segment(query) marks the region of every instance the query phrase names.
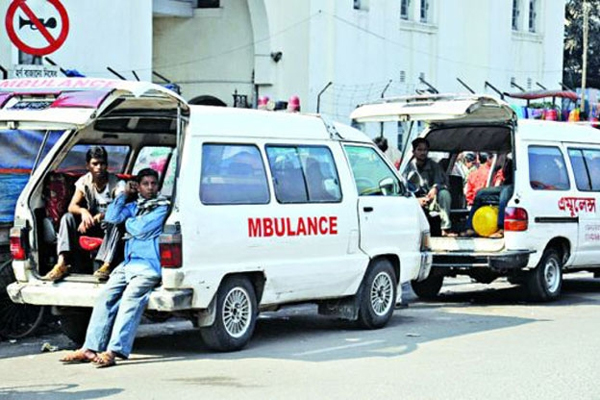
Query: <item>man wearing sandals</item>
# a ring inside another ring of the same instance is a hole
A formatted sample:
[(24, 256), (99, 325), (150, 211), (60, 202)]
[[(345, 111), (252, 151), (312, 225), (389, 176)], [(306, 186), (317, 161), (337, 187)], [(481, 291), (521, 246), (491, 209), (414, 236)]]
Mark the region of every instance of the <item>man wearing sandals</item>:
[(103, 243), (98, 252), (96, 258), (102, 265), (99, 270), (95, 272), (95, 276), (101, 279), (107, 277), (112, 262), (116, 253), (121, 234), (118, 226), (106, 223), (104, 219), (106, 208), (117, 194), (121, 191), (124, 184), (117, 176), (108, 172), (108, 155), (104, 147), (94, 146), (89, 148), (86, 154), (86, 167), (88, 172), (77, 180), (75, 184), (75, 192), (70, 202), (67, 213), (62, 216), (57, 237), (57, 251), (58, 259), (56, 265), (42, 279), (52, 281), (60, 280), (69, 274), (73, 253), (79, 251), (78, 240), (80, 234), (85, 234), (89, 236), (104, 237)]
[[(158, 196), (158, 174), (149, 167), (140, 171), (135, 182), (128, 183), (123, 194), (119, 195), (108, 208), (105, 219), (114, 224), (125, 223), (125, 260), (115, 268), (95, 304), (86, 334), (85, 342), (82, 348), (68, 354), (60, 360), (64, 363), (76, 363), (91, 362), (100, 368), (115, 365), (115, 358), (129, 358), (138, 326), (151, 292), (161, 279), (161, 268), (158, 250), (158, 241), (168, 211), (169, 203), (166, 198)], [(138, 201), (126, 203), (126, 198), (138, 192)]]

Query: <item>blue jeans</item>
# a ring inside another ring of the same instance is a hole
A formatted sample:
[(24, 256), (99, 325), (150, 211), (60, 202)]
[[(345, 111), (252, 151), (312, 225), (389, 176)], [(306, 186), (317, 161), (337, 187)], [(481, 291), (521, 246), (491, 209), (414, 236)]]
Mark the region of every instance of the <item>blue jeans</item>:
[(479, 190), (476, 195), (467, 220), (467, 229), (472, 229), (472, 221), (474, 213), (482, 206), (487, 204), (498, 205), (498, 221), (497, 223), (498, 229), (504, 229), (504, 219), (506, 206), (513, 194), (514, 188), (514, 184), (501, 186), (485, 188)]
[(150, 267), (142, 269), (136, 266), (120, 264), (112, 273), (94, 307), (86, 334), (86, 339), (83, 347), (96, 352), (111, 351), (123, 358), (129, 357), (142, 314), (148, 302), (152, 290), (160, 282), (160, 277)]

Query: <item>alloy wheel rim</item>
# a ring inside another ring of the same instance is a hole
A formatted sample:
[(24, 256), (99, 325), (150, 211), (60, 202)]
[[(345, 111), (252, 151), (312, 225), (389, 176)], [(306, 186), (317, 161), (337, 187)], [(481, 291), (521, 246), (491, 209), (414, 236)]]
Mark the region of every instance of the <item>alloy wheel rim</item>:
[(545, 265), (544, 272), (544, 276), (545, 282), (549, 292), (553, 293), (557, 290), (560, 283), (560, 268), (557, 261), (553, 259), (549, 259)]
[(383, 272), (376, 275), (371, 287), (370, 296), (371, 307), (375, 314), (379, 316), (385, 315), (391, 307), (393, 303), (393, 283), (389, 275)]
[(237, 287), (229, 291), (223, 303), (223, 321), (224, 327), (228, 334), (234, 338), (238, 338), (244, 335), (250, 326), (252, 311), (252, 307), (249, 295), (243, 288)]

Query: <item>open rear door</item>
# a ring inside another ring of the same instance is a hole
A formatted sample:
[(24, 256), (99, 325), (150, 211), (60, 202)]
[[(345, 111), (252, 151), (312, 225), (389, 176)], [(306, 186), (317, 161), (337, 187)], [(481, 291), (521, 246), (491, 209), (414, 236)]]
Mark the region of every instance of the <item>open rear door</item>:
[(351, 119), (356, 122), (419, 121), (440, 124), (472, 124), (513, 120), (514, 112), (507, 103), (491, 96), (479, 95), (432, 95), (430, 96), (414, 96), (385, 99), (372, 103), (360, 106), (351, 113)]
[[(516, 119), (516, 114), (508, 104), (501, 100), (487, 95), (449, 95), (425, 95), (383, 99), (357, 107), (350, 116), (354, 123), (360, 124), (367, 123), (381, 123), (390, 122), (407, 123), (408, 133), (403, 142), (401, 172), (412, 157), (406, 156), (410, 150), (408, 145), (417, 135), (429, 138), (434, 151), (451, 152), (460, 151), (463, 143), (474, 143), (473, 137), (481, 135), (481, 131), (477, 127), (486, 126), (486, 135), (490, 137), (481, 143), (492, 146), (498, 146), (493, 141), (503, 142), (510, 133), (505, 127), (513, 124)], [(415, 122), (425, 123), (426, 127), (424, 131), (418, 132), (415, 128)], [(499, 129), (489, 129), (495, 126)]]
[(177, 113), (179, 108), (185, 115), (188, 111), (187, 103), (175, 93), (161, 86), (150, 83), (102, 79), (80, 78), (66, 78), (64, 79), (16, 79), (0, 81), (0, 129), (65, 129), (82, 127), (91, 123), (95, 119), (120, 105), (126, 104), (125, 108), (136, 109), (140, 112), (155, 110), (161, 112)]
[[(66, 132), (77, 131), (91, 124), (99, 131), (105, 125), (107, 131), (141, 128), (142, 124), (157, 126), (166, 133), (181, 135), (181, 122), (189, 113), (188, 105), (179, 95), (161, 86), (150, 83), (103, 79), (79, 78), (57, 79), (22, 79), (0, 80), (0, 220), (9, 225), (13, 219), (15, 204), (21, 191), (38, 165), (42, 164), (45, 156), (54, 152), (54, 148), (68, 138)], [(4, 235), (0, 226), (0, 244)]]

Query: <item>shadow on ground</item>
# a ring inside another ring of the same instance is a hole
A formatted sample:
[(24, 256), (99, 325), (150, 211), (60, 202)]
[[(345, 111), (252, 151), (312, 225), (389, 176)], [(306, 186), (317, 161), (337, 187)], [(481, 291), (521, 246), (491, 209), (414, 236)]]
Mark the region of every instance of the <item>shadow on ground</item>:
[[(540, 321), (539, 319), (511, 316), (511, 311), (527, 307), (556, 307), (600, 304), (600, 281), (587, 277), (564, 280), (563, 295), (557, 302), (539, 304), (525, 302), (522, 288), (501, 282), (493, 285), (480, 285), (464, 281), (460, 283), (449, 280), (436, 301), (421, 301), (409, 290), (404, 295), (409, 307), (396, 311), (391, 321), (384, 329), (367, 331), (355, 328), (351, 323), (318, 315), (315, 306), (309, 305), (285, 309), (276, 313), (263, 313), (259, 319), (254, 336), (247, 348), (240, 352), (226, 353), (214, 353), (204, 346), (198, 330), (193, 328), (190, 322), (181, 320), (172, 320), (159, 324), (142, 325), (135, 346), (133, 358), (119, 363), (120, 368), (150, 363), (200, 359), (227, 360), (262, 358), (316, 362), (377, 357), (397, 357), (417, 350), (424, 343), (483, 332), (513, 327)], [(0, 342), (0, 359), (38, 353), (42, 340), (66, 340), (61, 335), (55, 334), (38, 339), (29, 339), (37, 344), (12, 354), (6, 353)], [(61, 345), (61, 349), (74, 348), (74, 344), (67, 341)], [(501, 309), (501, 313), (492, 312)]]

